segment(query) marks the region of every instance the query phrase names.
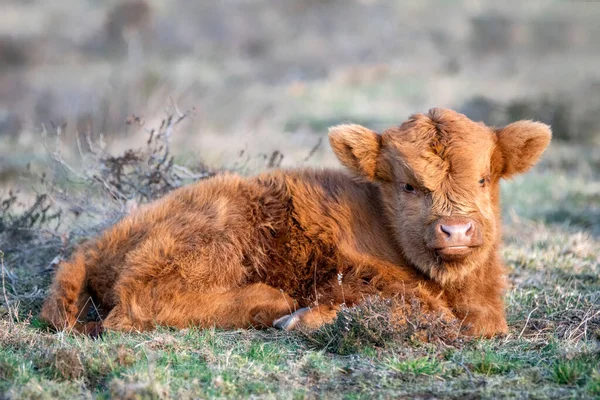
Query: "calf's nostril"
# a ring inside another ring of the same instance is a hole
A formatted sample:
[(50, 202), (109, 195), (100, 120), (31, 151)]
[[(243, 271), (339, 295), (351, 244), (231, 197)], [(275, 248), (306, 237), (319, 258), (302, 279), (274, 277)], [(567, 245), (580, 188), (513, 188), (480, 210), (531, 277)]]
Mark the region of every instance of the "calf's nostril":
[(471, 222), (469, 222), (465, 231), (465, 235), (470, 236), (473, 232), (473, 223)]
[(446, 234), (447, 236), (451, 236), (452, 232), (452, 229), (450, 227), (443, 224), (440, 224), (439, 227), (441, 231), (442, 232)]

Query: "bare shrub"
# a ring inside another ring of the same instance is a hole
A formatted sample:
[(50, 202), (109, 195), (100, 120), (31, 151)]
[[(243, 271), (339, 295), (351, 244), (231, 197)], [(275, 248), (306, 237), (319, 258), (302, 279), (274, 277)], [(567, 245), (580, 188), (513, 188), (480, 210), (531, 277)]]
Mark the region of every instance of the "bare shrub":
[(51, 222), (60, 220), (61, 211), (52, 208), (51, 202), (46, 194), (37, 194), (32, 204), (27, 206), (19, 200), (18, 193), (9, 189), (8, 195), (0, 200), (0, 242), (6, 246), (16, 242), (27, 241), (32, 239), (37, 229), (44, 227)]
[[(84, 213), (87, 217), (98, 217), (101, 221), (99, 228), (113, 224), (127, 212), (141, 204), (146, 203), (161, 197), (172, 190), (198, 180), (213, 176), (214, 172), (200, 162), (192, 169), (177, 164), (170, 150), (170, 142), (177, 125), (189, 116), (191, 112), (181, 113), (174, 105), (174, 112), (163, 119), (157, 128), (147, 128), (143, 118), (133, 115), (125, 122), (147, 133), (145, 147), (138, 149), (127, 149), (117, 155), (107, 152), (102, 136), (98, 141), (93, 141), (91, 133), (85, 136), (87, 152), (84, 148), (80, 137), (77, 142), (83, 165), (77, 168), (71, 166), (64, 158), (59, 149), (49, 150), (55, 167), (54, 179), (45, 187), (58, 205), (67, 205), (69, 210), (77, 217)], [(79, 192), (64, 189), (65, 183), (82, 188)], [(89, 202), (90, 198), (104, 200), (100, 202)]]

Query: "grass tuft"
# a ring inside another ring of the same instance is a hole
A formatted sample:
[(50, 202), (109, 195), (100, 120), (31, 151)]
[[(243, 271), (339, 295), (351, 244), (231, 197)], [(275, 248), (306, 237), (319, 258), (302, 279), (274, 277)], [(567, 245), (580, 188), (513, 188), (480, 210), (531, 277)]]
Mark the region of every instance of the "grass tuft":
[(502, 375), (517, 370), (521, 365), (514, 355), (490, 350), (486, 350), (481, 353), (479, 353), (474, 357), (474, 361), (472, 363), (472, 371), (488, 376), (493, 375)]
[(583, 354), (570, 359), (565, 358), (556, 360), (552, 366), (550, 372), (550, 377), (552, 381), (562, 385), (584, 385), (589, 379), (590, 385), (594, 386), (594, 380), (593, 376), (594, 368), (597, 368), (600, 363), (600, 354)]
[(422, 311), (420, 304), (416, 301), (406, 302), (403, 298), (391, 299), (385, 299), (375, 296), (367, 299), (357, 306), (342, 309), (333, 323), (311, 332), (305, 333), (308, 339), (318, 348), (340, 355), (355, 353), (368, 347), (384, 348), (400, 344), (413, 344), (433, 342), (456, 346), (460, 346), (466, 339), (459, 336), (459, 321), (448, 321), (440, 316), (433, 316)]
[(428, 356), (417, 358), (404, 360), (400, 360), (396, 358), (387, 359), (387, 366), (391, 369), (400, 373), (418, 376), (430, 376), (438, 374), (442, 371), (442, 364), (436, 359)]

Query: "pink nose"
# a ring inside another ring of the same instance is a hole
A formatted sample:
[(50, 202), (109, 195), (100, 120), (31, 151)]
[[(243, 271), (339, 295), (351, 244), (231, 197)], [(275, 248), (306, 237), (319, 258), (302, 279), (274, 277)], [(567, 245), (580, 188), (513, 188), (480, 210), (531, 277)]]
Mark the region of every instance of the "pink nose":
[(469, 221), (470, 222), (465, 223), (447, 224), (439, 224), (438, 229), (446, 236), (447, 240), (457, 243), (464, 243), (469, 242), (473, 232), (473, 223)]
[(471, 241), (475, 229), (472, 221), (462, 221), (454, 223), (448, 221), (443, 221), (446, 223), (441, 223), (437, 225), (437, 234), (443, 241), (449, 245), (460, 246), (468, 246)]

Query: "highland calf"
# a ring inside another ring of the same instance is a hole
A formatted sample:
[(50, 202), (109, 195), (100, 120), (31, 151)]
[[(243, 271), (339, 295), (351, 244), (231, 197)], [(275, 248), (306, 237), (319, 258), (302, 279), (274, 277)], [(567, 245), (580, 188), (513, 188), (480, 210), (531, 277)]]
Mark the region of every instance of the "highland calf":
[(499, 253), (501, 234), (499, 180), (528, 170), (538, 160), (552, 137), (548, 125), (524, 120), (499, 129), (491, 128), (450, 110), (432, 109), (380, 134), (358, 125), (343, 125), (330, 128), (330, 142), (337, 157), (351, 172), (303, 169), (270, 171), (252, 178), (224, 175), (183, 187), (153, 203), (140, 208), (95, 239), (81, 245), (69, 261), (60, 264), (41, 316), (57, 329), (71, 328), (86, 331), (92, 323), (79, 322), (92, 298), (103, 314), (102, 328), (113, 330), (147, 330), (159, 325), (183, 328), (189, 326), (235, 328), (275, 326), (287, 330), (300, 327), (313, 328), (332, 321), (342, 304), (351, 306), (370, 296), (417, 298), (426, 312), (438, 312), (462, 320), (471, 335), (490, 336), (507, 331), (503, 302), (504, 268)]

